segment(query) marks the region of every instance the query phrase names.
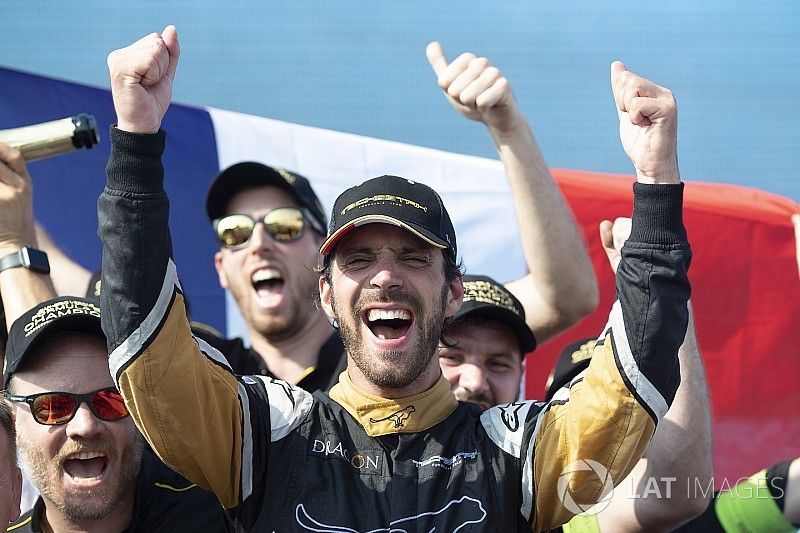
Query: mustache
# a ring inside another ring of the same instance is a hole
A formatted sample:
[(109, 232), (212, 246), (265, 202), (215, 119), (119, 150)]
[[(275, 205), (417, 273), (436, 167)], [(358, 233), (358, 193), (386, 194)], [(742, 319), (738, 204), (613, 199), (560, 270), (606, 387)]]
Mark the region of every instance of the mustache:
[(398, 303), (405, 304), (413, 310), (415, 316), (420, 316), (422, 307), (420, 298), (404, 289), (392, 289), (388, 291), (381, 291), (378, 293), (365, 293), (360, 296), (355, 305), (355, 311), (359, 316), (367, 306), (377, 303)]
[(92, 452), (99, 452), (109, 457), (109, 450), (113, 448), (112, 444), (105, 438), (97, 438), (95, 439), (71, 439), (66, 442), (55, 458), (58, 464), (63, 464), (69, 456), (77, 453)]
[(460, 387), (453, 391), (454, 394), (458, 400), (478, 404), (482, 407), (490, 407), (494, 405), (494, 401), (487, 395), (481, 392), (473, 393), (462, 387)]

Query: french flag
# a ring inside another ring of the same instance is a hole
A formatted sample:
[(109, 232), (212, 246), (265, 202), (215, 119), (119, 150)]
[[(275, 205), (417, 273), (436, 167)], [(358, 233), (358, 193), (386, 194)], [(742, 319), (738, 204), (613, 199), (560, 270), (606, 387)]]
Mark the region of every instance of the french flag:
[[(441, 193), (456, 226), (461, 257), (468, 271), (509, 281), (526, 273), (509, 190), (499, 162), (215, 109), (172, 104), (161, 126), (167, 133), (167, 149), (164, 157), (175, 261), (195, 319), (236, 337), (245, 333), (235, 305), (220, 288), (212, 260), (217, 248), (204, 209), (205, 192), (217, 171), (241, 160), (253, 160), (295, 171), (308, 177), (327, 209), (341, 190), (372, 176), (394, 174), (427, 183)], [(795, 343), (800, 326), (800, 286), (790, 214), (800, 212), (800, 205), (784, 197), (739, 186), (693, 183), (686, 186), (684, 215), (694, 255), (690, 274), (699, 340), (708, 375), (713, 408), (716, 482), (734, 481), (781, 460), (800, 455), (797, 440), (800, 431), (800, 359)], [(100, 130), (101, 142), (92, 149), (31, 163), (36, 217), (72, 258), (92, 271), (100, 266), (101, 248), (97, 237), (96, 202), (105, 182), (105, 165), (109, 155), (108, 128), (115, 120), (110, 91), (0, 68), (0, 130), (72, 116), (80, 112), (94, 114)], [(615, 294), (613, 279), (597, 235), (600, 220), (631, 215), (631, 177), (558, 169), (552, 171), (571, 207), (587, 242), (601, 288), (601, 304), (596, 312), (528, 357), (525, 390), (527, 398), (542, 398), (544, 382), (562, 346), (574, 340), (599, 334)]]

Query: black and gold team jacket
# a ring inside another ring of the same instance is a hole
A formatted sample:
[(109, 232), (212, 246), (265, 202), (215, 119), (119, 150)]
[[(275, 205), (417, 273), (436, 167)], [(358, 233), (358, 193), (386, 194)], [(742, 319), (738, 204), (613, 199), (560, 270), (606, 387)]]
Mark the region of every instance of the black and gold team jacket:
[(235, 377), (219, 352), (191, 335), (171, 249), (161, 158), (166, 134), (138, 135), (111, 129), (112, 149), (106, 187), (99, 200), (99, 233), (103, 242), (102, 320), (109, 343), (111, 372), (138, 427), (162, 459), (193, 482), (214, 492), (241, 529), (270, 532), (494, 532), (544, 530), (557, 526), (598, 498), (610, 482), (622, 480), (645, 450), (660, 417), (666, 413), (680, 380), (676, 355), (687, 326), (689, 250), (682, 222), (682, 185), (634, 185), (633, 230), (617, 275), (618, 294), (588, 369), (546, 403), (528, 401), (499, 406), (482, 413), (473, 406), (456, 402), (443, 378), (431, 389), (416, 396), (391, 401), (371, 396), (353, 386), (345, 372), (330, 393), (310, 393), (266, 376)]

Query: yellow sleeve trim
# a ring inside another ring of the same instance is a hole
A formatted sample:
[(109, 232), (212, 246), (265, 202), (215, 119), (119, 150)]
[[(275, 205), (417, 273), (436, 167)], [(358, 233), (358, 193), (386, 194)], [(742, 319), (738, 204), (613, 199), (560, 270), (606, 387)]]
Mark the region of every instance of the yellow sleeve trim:
[(596, 515), (589, 515), (581, 514), (573, 517), (568, 523), (563, 525), (562, 529), (564, 533), (600, 533), (600, 527)]
[(175, 492), (185, 492), (198, 486), (195, 484), (191, 484), (186, 487), (180, 488), (161, 483), (154, 483), (155, 487), (164, 489), (169, 490)]
[(302, 374), (295, 379), (293, 380), (292, 385), (296, 385), (301, 381), (311, 374), (316, 370), (316, 366), (311, 366), (307, 368), (306, 368)]
[(23, 521), (17, 524), (10, 525), (7, 529), (8, 532), (13, 531), (27, 524), (32, 521), (32, 516), (30, 516)]

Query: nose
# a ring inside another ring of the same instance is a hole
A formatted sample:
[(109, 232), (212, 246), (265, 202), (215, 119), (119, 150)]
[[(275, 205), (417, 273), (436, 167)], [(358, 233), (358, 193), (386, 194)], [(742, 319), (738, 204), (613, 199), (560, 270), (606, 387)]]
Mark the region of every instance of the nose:
[(73, 418), (66, 424), (66, 432), (69, 437), (76, 438), (90, 438), (97, 435), (103, 431), (103, 422), (92, 413), (87, 404), (84, 402), (80, 404)]
[(257, 221), (253, 229), (253, 232), (247, 244), (247, 248), (253, 250), (270, 249), (274, 244), (273, 240), (266, 231), (266, 227), (262, 219), (261, 221)]
[(399, 288), (403, 285), (401, 276), (399, 275), (395, 264), (390, 261), (382, 260), (384, 261), (377, 261), (375, 265), (375, 270), (370, 281), (372, 286), (386, 291)]
[(489, 388), (484, 369), (479, 365), (466, 363), (461, 366), (459, 377), (459, 386), (469, 391), (474, 394), (486, 391)]

